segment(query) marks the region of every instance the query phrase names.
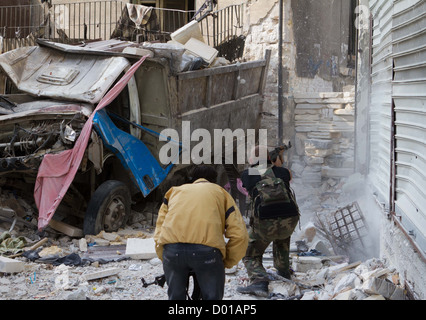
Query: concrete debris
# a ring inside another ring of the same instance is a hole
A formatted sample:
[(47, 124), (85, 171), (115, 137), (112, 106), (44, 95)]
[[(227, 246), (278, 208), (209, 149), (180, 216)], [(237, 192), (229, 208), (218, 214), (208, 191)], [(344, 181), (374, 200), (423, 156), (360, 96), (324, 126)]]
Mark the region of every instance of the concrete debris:
[(374, 277), (369, 279), (363, 283), (362, 288), (367, 294), (374, 295), (380, 295), (389, 300), (404, 300), (404, 293), (403, 289), (397, 286), (387, 279), (383, 279)]
[(306, 272), (313, 269), (321, 269), (322, 265), (321, 259), (316, 257), (298, 257), (294, 259), (293, 260), (293, 270), (296, 272)]
[(20, 261), (16, 261), (16, 260), (1, 256), (0, 257), (0, 274), (1, 272), (6, 273), (14, 273), (23, 271), (24, 267), (24, 263)]
[(75, 290), (65, 297), (65, 300), (85, 300), (87, 299), (86, 295), (86, 291), (82, 288), (78, 288), (80, 289)]
[[(26, 300), (31, 299), (56, 300), (60, 299), (69, 300), (167, 300), (167, 284), (163, 287), (156, 285), (143, 287), (142, 278), (149, 282), (164, 274), (162, 262), (155, 254), (152, 229), (141, 229), (139, 224), (135, 230), (130, 226), (115, 232), (104, 232), (94, 235), (78, 238), (56, 233), (42, 239), (38, 238), (31, 239), (26, 233), (27, 245), (22, 250), (22, 254), (0, 257), (0, 299)], [(240, 294), (236, 287), (246, 286), (249, 282), (246, 270), (242, 262), (230, 269), (226, 269), (225, 300), (269, 299), (292, 300), (401, 300), (406, 299), (406, 294), (398, 273), (384, 261), (374, 258), (363, 261), (352, 262), (347, 255), (336, 254), (333, 247), (314, 224), (307, 223), (292, 236), (290, 251), (291, 264), (293, 272), (291, 281), (279, 276), (273, 265), (272, 246), (268, 247), (263, 257), (264, 265), (270, 277), (269, 297), (258, 297)], [(66, 264), (67, 257), (79, 258), (76, 264)], [(42, 258), (34, 261), (29, 258), (31, 253), (37, 253)], [(60, 264), (48, 263), (50, 256), (50, 261), (64, 262)]]
[(79, 247), (80, 251), (85, 252), (86, 252), (88, 248), (87, 245), (87, 240), (85, 238), (81, 238), (79, 241)]
[(133, 238), (129, 238), (127, 241), (126, 251), (126, 255), (133, 259), (152, 259), (156, 257), (157, 257), (157, 255), (155, 249), (155, 243), (153, 239), (154, 238), (143, 239)]
[(57, 255), (62, 255), (63, 253), (62, 249), (55, 245), (55, 246), (48, 247), (41, 250), (38, 254), (41, 257), (45, 257)]
[(99, 271), (94, 272), (87, 274), (85, 274), (82, 276), (86, 281), (93, 280), (108, 277), (112, 275), (116, 275), (122, 270), (119, 268), (110, 268)]

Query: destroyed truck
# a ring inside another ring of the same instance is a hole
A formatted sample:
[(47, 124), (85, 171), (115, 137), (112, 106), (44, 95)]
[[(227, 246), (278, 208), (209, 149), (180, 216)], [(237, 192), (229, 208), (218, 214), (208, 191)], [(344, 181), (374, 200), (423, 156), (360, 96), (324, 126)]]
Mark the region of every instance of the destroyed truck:
[[(0, 55), (0, 68), (6, 79), (5, 94), (0, 96), (0, 207), (12, 211), (22, 220), (33, 220), (40, 231), (52, 223), (51, 219), (82, 229), (84, 234), (96, 234), (103, 230), (113, 232), (123, 226), (132, 213), (158, 209), (164, 194), (171, 186), (189, 182), (189, 165), (177, 162), (164, 165), (159, 160), (159, 149), (168, 141), (159, 139), (162, 129), (171, 128), (181, 132), (182, 121), (190, 121), (191, 129), (204, 128), (211, 132), (215, 129), (259, 128), (259, 119), (262, 106), (262, 98), (270, 52), (262, 60), (237, 63), (188, 71), (181, 68), (183, 58), (169, 52), (169, 56), (152, 49), (149, 55), (138, 43), (116, 40), (101, 41), (79, 45), (68, 45), (39, 40), (37, 46), (19, 48)], [(88, 144), (82, 146), (80, 162), (71, 153), (83, 137), (83, 130), (90, 121), (89, 131), (84, 133)], [(226, 182), (237, 169), (234, 164), (221, 165), (221, 179)], [(140, 64), (137, 69), (131, 70), (136, 63)], [(96, 111), (101, 103), (104, 107)], [(50, 199), (51, 203), (43, 203)]]

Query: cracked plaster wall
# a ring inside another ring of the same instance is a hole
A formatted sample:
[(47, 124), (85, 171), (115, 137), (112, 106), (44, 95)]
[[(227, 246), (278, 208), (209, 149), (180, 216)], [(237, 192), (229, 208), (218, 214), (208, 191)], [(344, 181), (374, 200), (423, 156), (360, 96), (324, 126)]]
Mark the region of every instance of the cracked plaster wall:
[[(341, 39), (346, 39), (346, 33), (338, 39), (343, 43), (328, 36), (329, 29), (338, 27), (339, 31), (342, 23), (339, 14), (343, 9), (340, 4), (333, 12), (329, 11), (329, 1), (310, 1), (302, 0), (296, 1), (284, 0), (283, 5), (283, 82), (285, 109), (283, 116), (284, 120), (284, 141), (294, 140), (294, 94), (305, 92), (327, 92), (342, 91), (344, 86), (353, 83), (353, 78), (341, 75), (351, 71), (346, 68), (346, 54), (347, 44)], [(252, 0), (245, 3), (244, 32), (247, 36), (244, 56), (249, 60), (262, 59), (266, 50), (271, 48), (272, 52), (265, 93), (263, 124), (270, 130), (269, 141), (273, 144), (277, 143), (278, 95), (278, 46), (279, 0)], [(310, 41), (310, 50), (306, 50), (307, 44), (301, 49), (302, 44), (312, 37), (310, 24), (321, 25), (322, 21), (330, 20), (329, 16), (338, 16), (334, 20), (335, 24), (329, 23), (325, 26), (318, 41)], [(305, 16), (301, 15), (305, 8), (309, 8)], [(312, 64), (303, 64), (306, 59), (311, 60)], [(334, 51), (326, 50), (329, 46), (334, 47)], [(316, 16), (318, 10), (323, 13)]]

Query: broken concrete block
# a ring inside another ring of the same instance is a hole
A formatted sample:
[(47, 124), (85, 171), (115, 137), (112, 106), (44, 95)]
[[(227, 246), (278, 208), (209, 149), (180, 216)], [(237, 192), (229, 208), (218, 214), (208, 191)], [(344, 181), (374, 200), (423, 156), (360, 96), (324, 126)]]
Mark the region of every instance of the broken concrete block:
[(300, 257), (295, 258), (297, 259), (293, 259), (293, 270), (297, 272), (308, 272), (309, 270), (316, 269), (321, 269), (322, 265), (321, 259), (316, 257), (304, 256)]
[(366, 272), (365, 272), (360, 275), (361, 279), (365, 282), (366, 281), (370, 278), (375, 277), (375, 278), (379, 278), (382, 276), (391, 272), (392, 271), (387, 268), (381, 268)]
[(333, 254), (325, 244), (322, 240), (318, 240), (313, 243), (309, 249), (309, 250), (313, 250), (314, 249), (320, 252), (325, 256), (329, 256), (333, 255)]
[(354, 289), (349, 289), (351, 290), (346, 290), (342, 292), (335, 296), (332, 300), (353, 300), (352, 298)]
[(66, 290), (69, 289), (70, 285), (70, 281), (69, 276), (70, 276), (70, 272), (69, 270), (65, 270), (64, 272), (55, 278), (55, 288), (58, 289), (62, 289)]
[(375, 278), (370, 278), (365, 282), (363, 283), (362, 288), (367, 294), (373, 295), (378, 294), (376, 295), (381, 295), (387, 299), (394, 300), (405, 300), (405, 295), (403, 289), (394, 285), (393, 283), (385, 279)]
[(193, 20), (177, 30), (170, 35), (172, 40), (180, 43), (183, 44), (187, 43), (191, 38), (194, 38), (204, 43), (204, 39), (201, 32), (198, 22), (195, 20)]
[(320, 285), (325, 284), (328, 278), (330, 273), (329, 268), (322, 268), (315, 276), (314, 280), (316, 285)]
[(109, 232), (102, 231), (95, 237), (100, 238), (107, 240), (111, 242), (120, 242), (121, 240), (121, 238), (117, 233), (113, 232), (109, 233)]
[(361, 282), (357, 275), (353, 273), (349, 273), (349, 274), (342, 276), (342, 277), (338, 282), (335, 287), (334, 292), (335, 294), (341, 291), (345, 288), (349, 288), (348, 287), (353, 289), (357, 287), (359, 285), (361, 285)]
[(280, 294), (286, 297), (294, 296), (300, 294), (300, 290), (298, 286), (296, 284), (292, 283), (281, 282), (271, 281), (269, 284), (268, 288), (270, 293)]
[(332, 300), (363, 300), (367, 297), (368, 297), (363, 291), (357, 288), (352, 289), (343, 291), (334, 297)]
[(201, 57), (209, 66), (217, 56), (218, 54), (218, 50), (194, 38), (192, 38), (186, 42), (184, 46), (187, 51), (191, 54)]
[(22, 272), (24, 268), (24, 263), (20, 261), (1, 256), (0, 257), (0, 272), (7, 273), (15, 273)]
[(118, 274), (121, 270), (120, 268), (109, 268), (111, 269), (107, 269), (91, 273), (83, 275), (82, 274), (83, 279), (87, 281), (102, 278), (107, 277), (109, 276)]
[(126, 251), (126, 255), (133, 259), (151, 259), (157, 257), (155, 249), (155, 243), (153, 238), (142, 239), (138, 238), (129, 238), (127, 240)]
[(335, 265), (329, 267), (330, 272), (334, 274), (340, 272), (341, 270), (349, 265), (347, 262), (345, 262)]
[(81, 238), (79, 241), (79, 247), (80, 251), (85, 252), (86, 252), (88, 248), (87, 245), (87, 240), (85, 238)]
[(65, 300), (86, 300), (86, 293), (84, 289), (82, 288), (80, 288), (75, 291), (71, 293), (65, 297)]
[(62, 249), (57, 246), (51, 246), (46, 248), (45, 248), (41, 250), (38, 254), (40, 257), (44, 257), (56, 255), (60, 255), (63, 253)]

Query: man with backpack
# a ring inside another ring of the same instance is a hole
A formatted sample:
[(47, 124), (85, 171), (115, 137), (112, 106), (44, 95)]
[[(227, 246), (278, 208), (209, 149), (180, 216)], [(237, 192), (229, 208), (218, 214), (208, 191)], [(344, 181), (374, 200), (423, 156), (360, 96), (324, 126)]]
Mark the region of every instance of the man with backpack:
[(289, 170), (283, 167), (283, 148), (277, 148), (268, 154), (267, 164), (263, 165), (258, 163), (244, 171), (241, 178), (244, 186), (251, 196), (252, 208), (252, 215), (250, 223), (249, 244), (243, 261), (251, 282), (248, 287), (238, 287), (237, 292), (267, 297), (268, 293), (269, 277), (262, 263), (262, 257), (269, 244), (273, 242), (273, 252), (274, 266), (277, 270), (277, 274), (288, 279), (291, 278), (289, 262), (289, 256), (290, 238), (299, 220), (299, 210), (294, 195), (290, 186), (291, 174)]

